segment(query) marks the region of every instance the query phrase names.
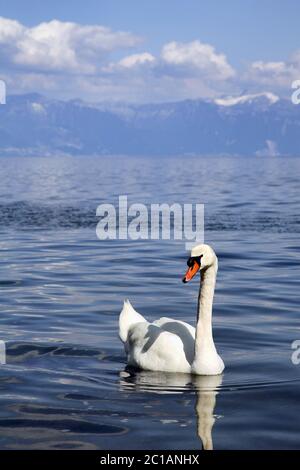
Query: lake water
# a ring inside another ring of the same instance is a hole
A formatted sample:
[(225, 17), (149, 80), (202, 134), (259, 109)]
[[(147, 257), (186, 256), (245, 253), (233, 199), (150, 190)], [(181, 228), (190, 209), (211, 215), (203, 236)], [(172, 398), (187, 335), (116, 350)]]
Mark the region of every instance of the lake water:
[[(300, 158), (131, 158), (125, 157), (63, 158), (0, 158), (0, 339), (6, 342), (7, 363), (0, 366), (0, 448), (5, 449), (197, 449), (213, 447), (217, 449), (295, 449), (300, 447), (300, 366), (292, 363), (292, 342), (300, 339), (300, 276), (300, 193), (299, 188)], [(186, 269), (187, 252), (183, 241), (99, 241), (96, 236), (96, 208), (102, 202), (115, 203), (121, 194), (127, 194), (130, 202), (205, 203), (205, 241), (213, 246), (219, 258), (219, 270), (213, 312), (215, 342), (226, 366), (223, 376), (210, 378), (127, 370), (124, 352), (118, 337), (118, 317), (124, 298), (129, 297), (135, 308), (151, 320), (167, 315), (195, 324), (198, 281), (183, 285), (181, 278)]]

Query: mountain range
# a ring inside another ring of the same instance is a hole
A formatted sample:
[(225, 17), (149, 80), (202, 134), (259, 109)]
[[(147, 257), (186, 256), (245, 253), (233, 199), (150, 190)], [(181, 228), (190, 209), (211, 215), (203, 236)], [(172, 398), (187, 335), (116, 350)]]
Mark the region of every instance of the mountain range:
[(102, 154), (145, 155), (236, 155), (251, 156), (300, 155), (300, 107), (285, 99), (280, 99), (272, 93), (246, 94), (236, 97), (224, 97), (214, 100), (189, 100), (156, 104), (101, 103), (97, 104), (86, 103), (80, 100), (63, 101), (48, 98), (38, 94), (14, 95), (8, 96), (5, 105), (0, 105), (0, 155), (57, 155), (62, 154), (81, 155)]

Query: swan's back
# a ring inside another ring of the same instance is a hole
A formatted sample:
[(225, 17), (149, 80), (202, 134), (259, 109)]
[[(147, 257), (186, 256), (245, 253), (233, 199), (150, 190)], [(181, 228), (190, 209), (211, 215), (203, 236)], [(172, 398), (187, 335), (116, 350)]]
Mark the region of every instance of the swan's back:
[(125, 301), (119, 320), (119, 331), (120, 337), (124, 344), (127, 355), (128, 364), (146, 370), (156, 370), (173, 372), (173, 371), (189, 373), (194, 356), (194, 348), (195, 328), (184, 322), (164, 317), (150, 323), (132, 307), (129, 301)]

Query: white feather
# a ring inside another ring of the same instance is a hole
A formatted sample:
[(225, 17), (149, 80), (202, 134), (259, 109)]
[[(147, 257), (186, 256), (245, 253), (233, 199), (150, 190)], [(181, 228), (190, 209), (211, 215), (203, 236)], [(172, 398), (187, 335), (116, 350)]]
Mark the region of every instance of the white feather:
[(145, 370), (170, 372), (191, 373), (198, 375), (211, 375), (220, 374), (224, 368), (224, 364), (215, 347), (212, 334), (211, 311), (218, 263), (214, 251), (207, 245), (200, 245), (192, 249), (192, 256), (201, 256), (204, 262), (200, 265), (206, 268), (202, 273), (202, 285), (200, 301), (201, 309), (198, 314), (198, 320), (196, 328), (183, 321), (163, 317), (151, 323), (135, 310), (127, 299), (125, 300), (119, 319), (119, 335), (124, 344), (127, 357), (128, 364)]

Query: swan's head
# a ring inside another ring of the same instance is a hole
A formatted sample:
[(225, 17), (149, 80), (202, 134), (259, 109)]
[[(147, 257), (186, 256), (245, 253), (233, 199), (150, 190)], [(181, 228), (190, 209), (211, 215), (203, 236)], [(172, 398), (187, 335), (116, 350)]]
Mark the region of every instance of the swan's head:
[(204, 244), (200, 244), (192, 248), (191, 252), (191, 256), (187, 260), (188, 269), (185, 275), (182, 280), (185, 283), (189, 282), (197, 273), (199, 271), (203, 271), (212, 266), (214, 266), (217, 270), (217, 257), (213, 249), (208, 245)]

